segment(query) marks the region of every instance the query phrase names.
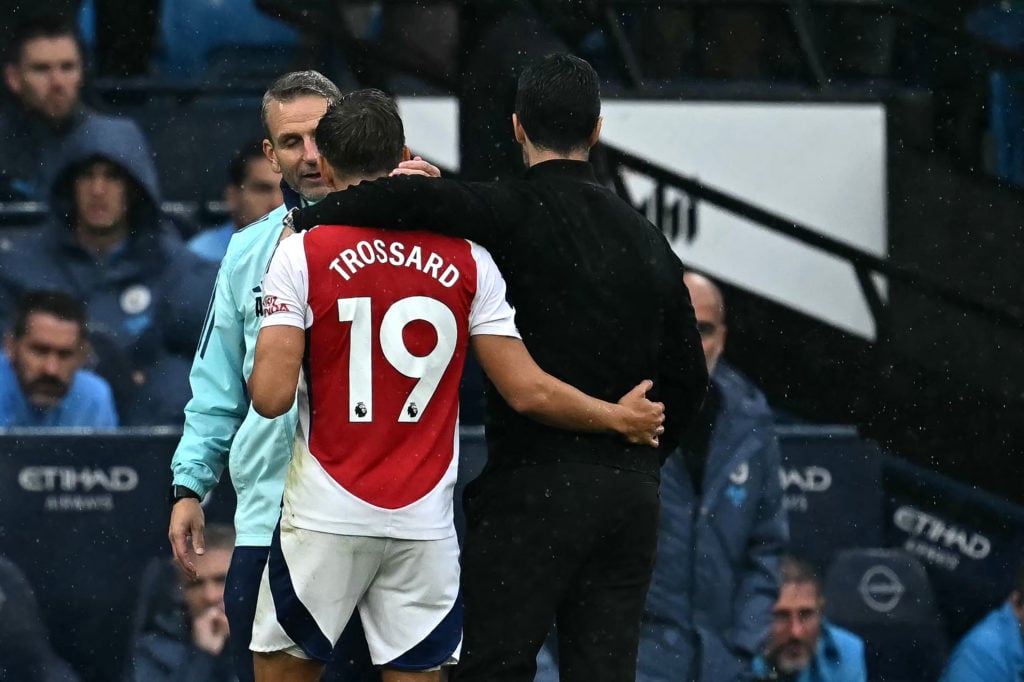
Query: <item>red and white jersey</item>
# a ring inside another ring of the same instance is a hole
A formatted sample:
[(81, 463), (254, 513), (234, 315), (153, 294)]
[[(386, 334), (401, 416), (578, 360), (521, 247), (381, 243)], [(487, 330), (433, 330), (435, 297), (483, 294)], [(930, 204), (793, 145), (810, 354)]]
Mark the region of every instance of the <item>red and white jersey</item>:
[(469, 338), (474, 333), (518, 337), (513, 310), (505, 299), (506, 285), (489, 252), (474, 242), (431, 234), (336, 226), (321, 226), (281, 241), (263, 282), (265, 316), (261, 326), (288, 325), (306, 329), (306, 350), (298, 393), (299, 425), (285, 489), (283, 512), (294, 526), (331, 533), (411, 539), (439, 539), (453, 535), (452, 496), (457, 473), (459, 386)]

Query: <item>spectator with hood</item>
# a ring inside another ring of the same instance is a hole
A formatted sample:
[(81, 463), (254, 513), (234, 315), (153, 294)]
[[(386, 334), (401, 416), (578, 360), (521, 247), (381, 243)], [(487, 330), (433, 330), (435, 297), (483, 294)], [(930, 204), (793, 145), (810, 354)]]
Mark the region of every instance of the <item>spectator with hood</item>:
[[(184, 377), (200, 331), (215, 276), (215, 267), (191, 253), (160, 211), (160, 198), (155, 167), (148, 145), (135, 125), (122, 119), (99, 117), (87, 121), (68, 139), (51, 185), (49, 220), (43, 225), (0, 240), (0, 326), (9, 326), (14, 304), (25, 290), (42, 288), (72, 293), (86, 303), (93, 344), (102, 353), (124, 358), (136, 395), (116, 395), (123, 423), (176, 423), (190, 392)], [(126, 385), (121, 377), (108, 377), (115, 388)]]

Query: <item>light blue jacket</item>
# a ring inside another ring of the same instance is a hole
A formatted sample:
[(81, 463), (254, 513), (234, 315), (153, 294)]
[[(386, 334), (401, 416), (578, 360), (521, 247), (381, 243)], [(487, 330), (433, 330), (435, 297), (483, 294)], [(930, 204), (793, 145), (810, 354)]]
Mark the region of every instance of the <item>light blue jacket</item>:
[(118, 419), (110, 387), (102, 378), (86, 370), (76, 371), (66, 396), (56, 405), (47, 409), (39, 409), (29, 404), (20, 388), (13, 368), (7, 356), (0, 353), (0, 428), (35, 427), (74, 427), (112, 429), (118, 427)]
[(1007, 602), (973, 627), (961, 641), (952, 654), (940, 682), (1024, 682), (1024, 639), (1020, 623), (1014, 613), (1011, 605)]
[[(297, 423), (297, 408), (272, 421), (259, 416), (251, 407), (246, 385), (253, 366), (255, 345), (261, 321), (261, 283), (280, 236), (287, 209), (284, 204), (260, 220), (237, 232), (232, 238), (218, 272), (214, 295), (190, 374), (193, 397), (186, 406), (184, 432), (172, 460), (173, 481), (205, 496), (217, 483), (227, 465), (237, 496), (235, 519), (236, 546), (268, 546), (279, 515), (285, 477)], [(289, 207), (298, 198), (290, 189), (285, 194)]]
[[(779, 678), (787, 682), (866, 682), (867, 678), (863, 641), (852, 633), (823, 621), (816, 654), (809, 666), (795, 676)], [(755, 675), (764, 676), (769, 672), (768, 662), (762, 657), (757, 657), (752, 668)]]
[(231, 239), (237, 229), (232, 220), (218, 226), (204, 230), (190, 239), (187, 244), (189, 250), (205, 260), (221, 263)]

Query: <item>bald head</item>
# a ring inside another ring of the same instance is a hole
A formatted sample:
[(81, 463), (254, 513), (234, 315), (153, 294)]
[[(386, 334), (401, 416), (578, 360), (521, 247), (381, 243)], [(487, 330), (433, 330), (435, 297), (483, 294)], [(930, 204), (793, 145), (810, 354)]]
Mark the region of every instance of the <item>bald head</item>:
[(719, 358), (724, 350), (726, 334), (724, 299), (720, 290), (710, 279), (697, 273), (689, 272), (684, 274), (684, 283), (689, 291), (695, 314), (709, 375), (713, 372)]

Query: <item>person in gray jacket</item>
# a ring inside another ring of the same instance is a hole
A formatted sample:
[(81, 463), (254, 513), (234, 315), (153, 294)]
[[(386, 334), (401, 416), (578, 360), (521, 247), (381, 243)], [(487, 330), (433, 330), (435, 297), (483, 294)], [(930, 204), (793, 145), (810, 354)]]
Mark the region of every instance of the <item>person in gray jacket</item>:
[(689, 272), (684, 279), (691, 296), (712, 384), (701, 413), (682, 442), (685, 446), (671, 454), (662, 470), (660, 522), (657, 559), (643, 617), (637, 676), (639, 682), (685, 681), (726, 682), (742, 679), (767, 639), (772, 621), (772, 608), (779, 594), (779, 562), (789, 538), (780, 479), (780, 455), (769, 408), (761, 392), (734, 369), (719, 361), (726, 342), (725, 310), (721, 292), (708, 278)]

